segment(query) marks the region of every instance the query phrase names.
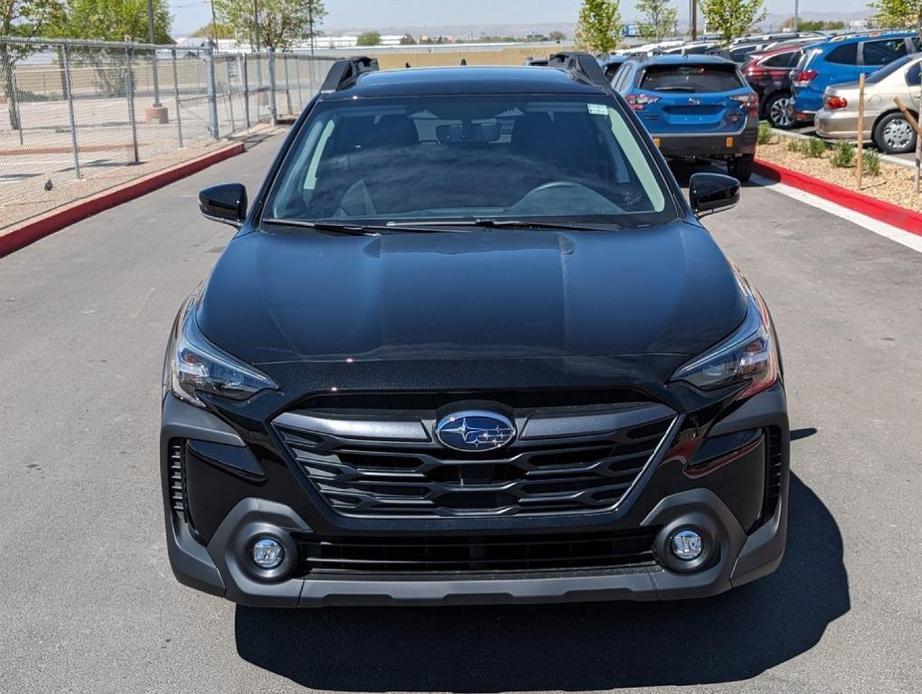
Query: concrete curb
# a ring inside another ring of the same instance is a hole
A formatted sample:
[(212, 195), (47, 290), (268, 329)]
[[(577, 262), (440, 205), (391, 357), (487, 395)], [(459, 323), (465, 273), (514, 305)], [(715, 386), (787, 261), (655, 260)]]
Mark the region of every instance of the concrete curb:
[(199, 157), (112, 188), (0, 231), (0, 258), (88, 217), (143, 195), (209, 167), (214, 164), (245, 152), (244, 142), (237, 142)]
[(832, 202), (908, 232), (922, 236), (922, 214), (907, 209), (848, 189), (778, 165), (757, 159), (754, 163), (753, 172), (765, 177), (818, 196)]

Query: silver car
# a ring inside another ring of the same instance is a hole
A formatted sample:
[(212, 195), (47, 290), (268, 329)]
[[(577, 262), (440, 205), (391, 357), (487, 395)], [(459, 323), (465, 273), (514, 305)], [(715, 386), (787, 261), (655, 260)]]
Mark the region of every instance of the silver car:
[[(922, 53), (914, 53), (896, 60), (866, 77), (863, 134), (864, 141), (871, 141), (882, 151), (889, 154), (904, 153), (914, 150), (916, 142), (915, 132), (895, 104), (894, 97), (898, 97), (912, 111), (917, 115), (922, 97)], [(816, 134), (823, 138), (855, 140), (857, 135), (858, 105), (858, 83), (854, 82), (829, 86), (825, 90), (822, 109), (815, 114)]]

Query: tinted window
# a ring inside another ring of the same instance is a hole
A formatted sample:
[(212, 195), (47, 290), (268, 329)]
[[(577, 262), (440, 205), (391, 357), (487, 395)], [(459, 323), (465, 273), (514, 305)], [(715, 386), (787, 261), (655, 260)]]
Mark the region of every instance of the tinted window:
[(660, 174), (611, 97), (569, 98), (514, 96), (465, 95), (320, 103), (292, 146), (266, 207), (266, 216), (278, 219), (364, 219), (380, 223), (399, 220), (499, 218), (525, 219), (554, 217), (628, 225), (663, 223), (677, 216)]
[(749, 47), (734, 49), (729, 52), (730, 57), (734, 62), (741, 63), (746, 61), (751, 54), (755, 52), (756, 48), (754, 45)]
[(729, 65), (654, 65), (647, 68), (640, 85), (641, 89), (653, 91), (714, 92), (732, 91), (741, 88), (743, 85), (734, 67)]
[(895, 72), (903, 68), (908, 63), (917, 59), (915, 56), (907, 56), (894, 61), (882, 68), (870, 74), (865, 80), (869, 83), (874, 83), (879, 82), (888, 77)]
[(825, 60), (830, 63), (852, 65), (857, 65), (857, 53), (858, 43), (850, 43), (839, 46), (832, 50), (827, 56)]
[(764, 60), (761, 65), (768, 67), (781, 68), (792, 67), (796, 62), (799, 57), (799, 52), (791, 52), (789, 53), (783, 53), (772, 56)]
[(863, 63), (866, 65), (886, 65), (896, 59), (907, 54), (907, 50), (905, 40), (903, 38), (877, 41), (868, 41), (863, 44)]
[(905, 78), (907, 86), (918, 86), (922, 85), (922, 63), (918, 62), (911, 67), (910, 67), (906, 74)]

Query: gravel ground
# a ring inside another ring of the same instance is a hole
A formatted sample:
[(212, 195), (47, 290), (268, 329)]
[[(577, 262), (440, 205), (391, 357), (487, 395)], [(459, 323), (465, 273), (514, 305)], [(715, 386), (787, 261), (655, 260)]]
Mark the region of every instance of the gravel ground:
[(199, 143), (156, 157), (137, 165), (129, 165), (107, 168), (98, 173), (80, 179), (52, 177), (52, 190), (44, 190), (45, 177), (33, 178), (14, 183), (5, 184), (0, 192), (4, 201), (0, 205), (0, 233), (4, 229), (107, 190), (204, 155), (210, 152), (227, 146), (230, 142), (260, 140), (281, 131), (266, 125), (260, 125), (245, 133), (213, 142)]
[[(756, 158), (804, 173), (851, 190), (856, 190), (855, 168), (838, 168), (833, 166), (829, 159), (832, 153), (831, 149), (821, 158), (808, 158), (801, 154), (788, 151), (787, 146), (789, 140), (775, 136), (775, 140), (770, 144), (758, 146)], [(880, 174), (876, 176), (863, 175), (861, 193), (916, 211), (922, 211), (922, 195), (915, 193), (913, 187), (913, 169), (889, 164), (882, 161), (880, 165)]]

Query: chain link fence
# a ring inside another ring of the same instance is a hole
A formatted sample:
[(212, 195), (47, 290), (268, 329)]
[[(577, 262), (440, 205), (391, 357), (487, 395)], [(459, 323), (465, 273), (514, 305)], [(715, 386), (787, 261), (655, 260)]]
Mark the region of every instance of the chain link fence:
[(155, 46), (147, 44), (0, 38), (0, 208), (37, 201), (57, 184), (148, 161), (185, 148), (243, 132), (260, 123), (275, 123), (280, 117), (297, 115), (316, 93), (334, 58), (298, 53), (219, 53), (208, 47)]

